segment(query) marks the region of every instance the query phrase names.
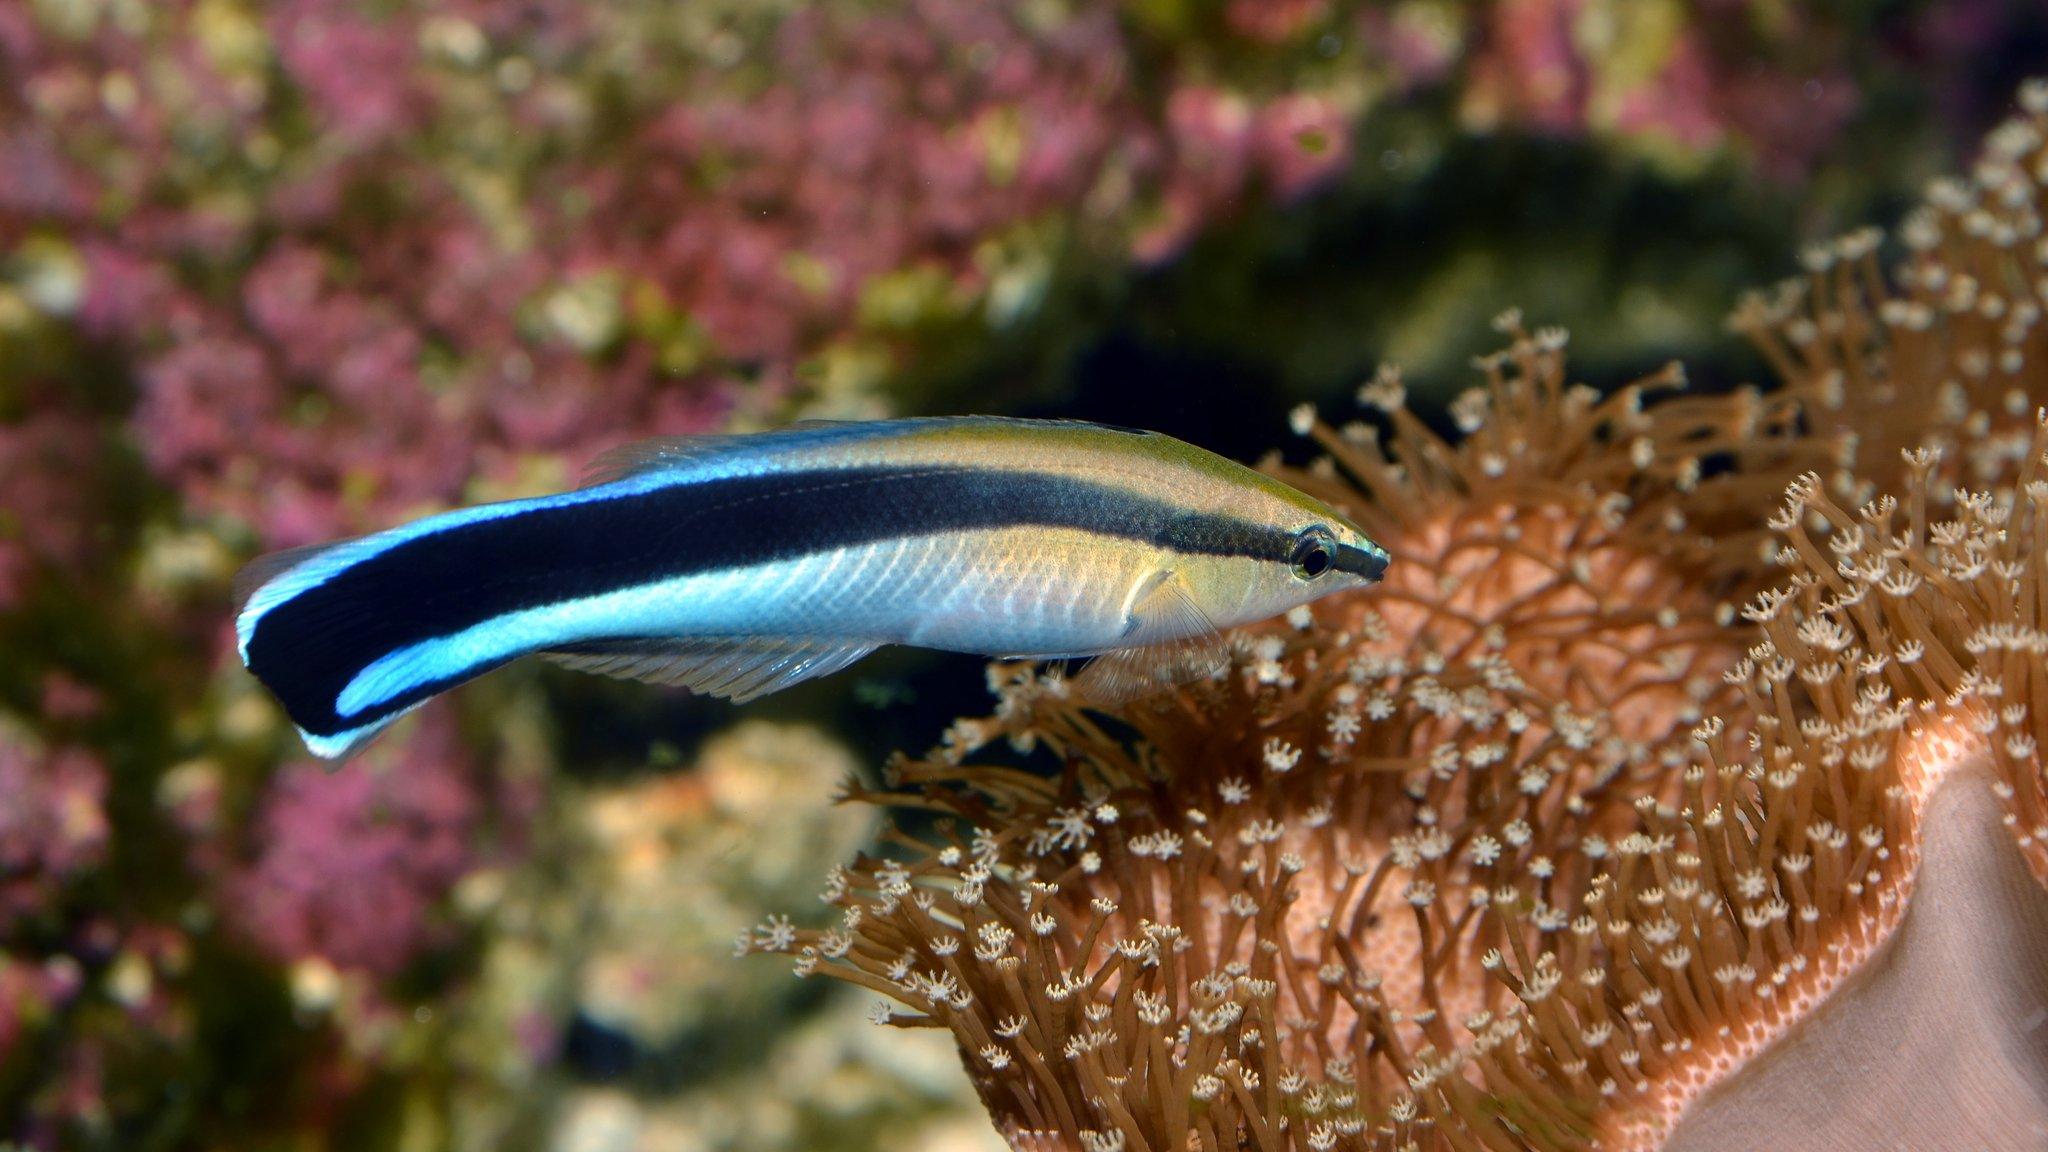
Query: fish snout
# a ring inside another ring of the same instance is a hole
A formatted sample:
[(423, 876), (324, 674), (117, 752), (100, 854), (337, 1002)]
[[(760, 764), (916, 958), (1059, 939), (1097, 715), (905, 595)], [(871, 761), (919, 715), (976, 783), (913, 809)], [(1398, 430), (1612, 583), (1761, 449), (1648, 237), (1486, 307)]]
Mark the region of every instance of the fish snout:
[(1340, 543), (1336, 551), (1335, 566), (1338, 571), (1357, 576), (1368, 582), (1377, 582), (1383, 577), (1391, 560), (1383, 550)]

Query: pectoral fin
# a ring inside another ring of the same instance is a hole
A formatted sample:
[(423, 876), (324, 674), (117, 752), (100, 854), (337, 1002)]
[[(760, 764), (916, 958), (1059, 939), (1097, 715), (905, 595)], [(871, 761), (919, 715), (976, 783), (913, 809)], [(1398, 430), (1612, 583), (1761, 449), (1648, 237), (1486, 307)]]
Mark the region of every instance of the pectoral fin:
[(1194, 600), (1183, 579), (1171, 570), (1159, 573), (1137, 592), (1129, 609), (1124, 637), (1128, 646), (1097, 656), (1075, 679), (1075, 688), (1088, 702), (1106, 705), (1118, 704), (1158, 693), (1175, 685), (1215, 674), (1228, 664), (1227, 642)]
[(549, 651), (547, 657), (567, 667), (600, 674), (688, 688), (698, 693), (745, 702), (845, 668), (878, 647), (873, 643), (791, 638), (671, 638), (649, 637), (584, 642)]

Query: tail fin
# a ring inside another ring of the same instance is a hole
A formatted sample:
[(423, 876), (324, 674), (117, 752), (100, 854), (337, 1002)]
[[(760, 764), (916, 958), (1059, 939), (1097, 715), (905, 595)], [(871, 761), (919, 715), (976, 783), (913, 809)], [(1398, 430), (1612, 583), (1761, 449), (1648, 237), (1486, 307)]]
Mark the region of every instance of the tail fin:
[[(252, 562), (237, 581), (237, 637), (242, 661), (277, 697), (315, 755), (345, 757), (401, 716), (443, 691), (529, 653), (587, 638), (588, 622), (561, 608), (587, 600), (592, 582), (605, 589), (603, 571), (593, 575), (583, 561), (599, 543), (621, 540), (617, 517), (592, 493), (578, 493), (457, 510), (356, 539), (282, 552)], [(625, 536), (634, 556), (647, 552), (639, 536)]]
[[(237, 639), (244, 664), (276, 695), (316, 755), (347, 756), (392, 721), (444, 690), (532, 652), (554, 652), (596, 670), (687, 685), (697, 690), (744, 700), (844, 666), (874, 646), (876, 639), (834, 636), (756, 636), (746, 598), (697, 601), (700, 578), (719, 586), (720, 574), (781, 559), (785, 533), (761, 531), (764, 524), (823, 522), (840, 516), (812, 473), (749, 473), (698, 480), (636, 473), (627, 480), (562, 494), (460, 509), (359, 539), (281, 553), (253, 562), (237, 583)], [(670, 467), (702, 445), (664, 447), (661, 458)]]
[(284, 705), (309, 751), (322, 758), (339, 760), (353, 754), (421, 701), (359, 723), (337, 723), (336, 697), (319, 685), (330, 678), (308, 674), (334, 662), (328, 656), (336, 640), (371, 622), (377, 606), (348, 596), (321, 606), (317, 613), (290, 612), (274, 617), (275, 612), (332, 583), (363, 551), (364, 540), (354, 539), (299, 547), (259, 556), (237, 574), (233, 590), (238, 649), (244, 663)]
[(333, 760), (349, 756), (393, 722), (439, 693), (540, 647), (552, 637), (494, 634), (490, 595), (544, 573), (548, 563), (511, 540), (482, 540), (462, 527), (477, 518), (474, 510), (434, 517), (377, 535), (290, 550), (258, 558), (236, 580), (238, 647), (245, 665), (278, 698), (313, 754)]
[[(251, 613), (251, 606), (260, 591), (279, 577), (307, 561), (345, 546), (354, 541), (340, 541), (296, 547), (262, 555), (246, 564), (237, 574), (233, 583), (233, 600), (237, 630), (238, 647), (246, 663), (248, 642), (255, 620), (268, 605), (259, 606), (256, 612)], [(274, 596), (265, 599), (275, 602)]]

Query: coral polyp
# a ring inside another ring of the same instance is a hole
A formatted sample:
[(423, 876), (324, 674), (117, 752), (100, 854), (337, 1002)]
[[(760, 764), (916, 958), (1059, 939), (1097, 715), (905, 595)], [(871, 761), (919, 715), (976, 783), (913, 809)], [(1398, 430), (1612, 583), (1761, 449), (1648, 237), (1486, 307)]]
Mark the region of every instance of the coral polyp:
[[(1674, 971), (1650, 952), (1647, 974), (1632, 965), (1638, 929), (1623, 917), (1620, 939), (1600, 935), (1662, 844), (1642, 818), (1682, 800), (1674, 770), (1689, 762), (1706, 708), (1736, 701), (1724, 675), (1742, 656), (1725, 631), (1731, 562), (1701, 532), (1742, 502), (1727, 491), (1817, 451), (1752, 395), (1682, 408), (1641, 404), (1640, 392), (1677, 383), (1670, 372), (1607, 400), (1565, 385), (1560, 335), (1524, 333), (1507, 317), (1514, 339), (1463, 412), (1518, 423), (1447, 445), (1404, 412), (1391, 374), (1365, 390), (1395, 426), (1386, 452), (1367, 434), (1300, 422), (1332, 451), (1331, 463), (1296, 479), (1349, 506), (1397, 557), (1383, 594), (1341, 602), (1242, 637), (1230, 674), (1125, 716), (1135, 738), (1100, 726), (1053, 680), (1025, 667), (997, 669), (997, 716), (958, 726), (938, 756), (895, 766), (903, 797), (955, 818), (951, 841), (911, 862), (868, 862), (835, 895), (849, 923), (805, 942), (801, 962), (890, 992), (956, 1032), (989, 1107), (1022, 1147), (1055, 1133), (1164, 1149), (1194, 1131), (1206, 1147), (1333, 1147), (1343, 1140), (1477, 1139), (1567, 1148), (1591, 1139), (1605, 1095), (1647, 1093), (1664, 1053), (1635, 1028), (1669, 1020), (1660, 998)], [(974, 749), (997, 740), (1054, 751), (1066, 767), (1055, 781), (977, 765)], [(1758, 468), (1703, 478), (1702, 453), (1754, 456)], [(1577, 1035), (1533, 1064), (1521, 1050), (1567, 1024)], [(1653, 917), (1639, 943), (1654, 950), (1677, 939), (1678, 921)], [(1671, 879), (1699, 885), (1699, 859)]]
[[(1917, 302), (1975, 260), (2008, 270), (2023, 257), (1998, 237), (2038, 233), (2045, 90), (2033, 89), (1966, 194), (1944, 184), (1908, 229), (1913, 254), (1893, 287), (1857, 239), (1816, 264), (1813, 282), (1739, 317), (1788, 377), (1774, 392), (1692, 393), (1674, 368), (1605, 397), (1566, 383), (1562, 336), (1503, 317), (1509, 347), (1479, 364), (1486, 383), (1451, 406), (1464, 436), (1447, 442), (1405, 409), (1399, 375), (1385, 370), (1360, 392), (1381, 419), (1336, 430), (1296, 413), (1328, 455), (1289, 478), (1350, 511), (1396, 557), (1384, 588), (1239, 634), (1229, 671), (1104, 721), (1045, 669), (996, 666), (994, 715), (958, 723), (934, 753), (892, 763), (888, 791), (860, 797), (936, 813), (936, 831), (844, 871), (827, 894), (843, 921), (826, 932), (765, 934), (757, 944), (905, 1005), (890, 1023), (949, 1029), (993, 1119), (1018, 1149), (1548, 1149), (1783, 1146), (1848, 1147), (1927, 1129), (1901, 1097), (1783, 1127), (1799, 1075), (1911, 1083), (1950, 1099), (1997, 1100), (1941, 1127), (1944, 1136), (2000, 1147), (2039, 1138), (2048, 1082), (2023, 1025), (2048, 991), (1968, 943), (1993, 929), (2026, 950), (2048, 938), (2048, 798), (2038, 754), (2048, 655), (2048, 429), (2022, 401), (2044, 393), (2032, 320), (1986, 328), (1983, 309)], [(1879, 1021), (1918, 1019), (1953, 1061), (1904, 1072)], [(2035, 283), (2011, 288), (2006, 315), (2038, 315)], [(1959, 957), (1955, 984), (1923, 969), (1938, 955)], [(1787, 1042), (1804, 1031), (1834, 1039), (1816, 1052)], [(1052, 774), (1020, 767), (1021, 753), (1047, 753)], [(1942, 415), (1913, 421), (1931, 395)]]

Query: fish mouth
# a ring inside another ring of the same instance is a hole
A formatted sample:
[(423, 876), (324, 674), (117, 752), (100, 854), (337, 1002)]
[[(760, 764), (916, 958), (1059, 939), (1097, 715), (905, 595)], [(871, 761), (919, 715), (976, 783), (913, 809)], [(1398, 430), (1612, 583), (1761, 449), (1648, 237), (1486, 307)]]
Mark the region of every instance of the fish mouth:
[(1338, 544), (1334, 560), (1334, 567), (1339, 571), (1359, 576), (1368, 581), (1377, 581), (1382, 578), (1389, 564), (1389, 557), (1383, 552), (1346, 544)]

